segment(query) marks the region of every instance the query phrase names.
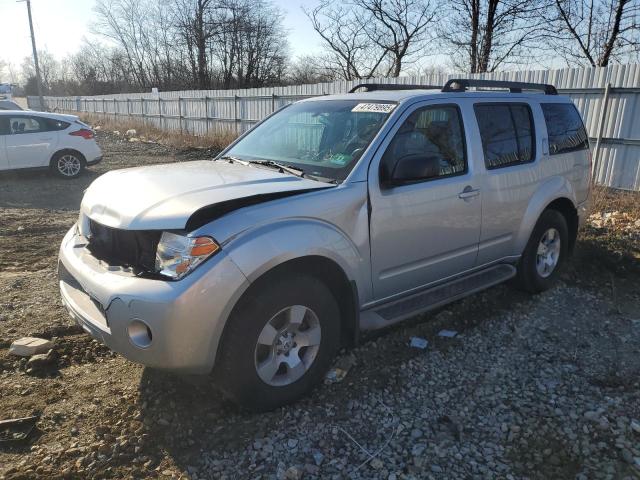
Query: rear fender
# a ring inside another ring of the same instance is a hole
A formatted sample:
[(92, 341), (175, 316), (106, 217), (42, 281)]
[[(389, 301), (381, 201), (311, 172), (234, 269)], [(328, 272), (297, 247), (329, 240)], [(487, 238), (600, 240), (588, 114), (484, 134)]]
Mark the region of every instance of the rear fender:
[(557, 176), (549, 179), (540, 185), (529, 202), (528, 206), (522, 219), (515, 243), (516, 252), (520, 254), (523, 252), (534, 228), (542, 212), (555, 200), (561, 198), (566, 198), (570, 200), (575, 208), (577, 205), (576, 196), (571, 184), (565, 177)]

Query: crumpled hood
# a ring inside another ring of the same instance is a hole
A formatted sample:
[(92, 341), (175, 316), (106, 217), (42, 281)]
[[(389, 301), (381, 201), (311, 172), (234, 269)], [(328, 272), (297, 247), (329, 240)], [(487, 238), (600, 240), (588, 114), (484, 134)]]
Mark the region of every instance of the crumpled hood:
[(191, 215), (200, 209), (243, 198), (266, 196), (281, 193), (311, 190), (330, 186), (325, 183), (297, 177), (266, 168), (229, 163), (225, 161), (206, 161), (200, 161), (166, 164), (111, 171), (97, 178), (88, 188), (81, 203), (81, 211), (90, 218), (109, 227), (133, 230), (166, 229), (184, 229)]

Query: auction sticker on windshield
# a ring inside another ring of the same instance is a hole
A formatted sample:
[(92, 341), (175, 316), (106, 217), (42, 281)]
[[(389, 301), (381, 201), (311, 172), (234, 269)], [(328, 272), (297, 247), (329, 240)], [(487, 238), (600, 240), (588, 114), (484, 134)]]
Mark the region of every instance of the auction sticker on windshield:
[(352, 110), (352, 112), (359, 112), (382, 113), (389, 113), (395, 108), (396, 104), (386, 103), (358, 103)]

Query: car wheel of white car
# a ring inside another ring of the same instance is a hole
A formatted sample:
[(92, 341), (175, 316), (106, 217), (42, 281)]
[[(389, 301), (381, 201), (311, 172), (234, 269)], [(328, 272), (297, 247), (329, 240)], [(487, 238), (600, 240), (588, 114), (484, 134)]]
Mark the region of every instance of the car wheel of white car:
[(67, 151), (63, 152), (60, 152), (53, 157), (51, 164), (53, 171), (59, 176), (63, 178), (69, 179), (78, 177), (82, 172), (84, 168), (85, 162), (81, 155), (74, 152)]
[(535, 226), (518, 266), (517, 279), (518, 284), (523, 290), (536, 293), (549, 289), (553, 284), (566, 257), (568, 250), (568, 227), (564, 216), (558, 211), (549, 209), (543, 212)]
[(238, 403), (254, 411), (266, 411), (297, 400), (322, 381), (340, 344), (340, 314), (337, 302), (325, 284), (316, 278), (302, 274), (292, 274), (256, 284), (242, 298), (229, 319), (214, 376), (219, 386)]

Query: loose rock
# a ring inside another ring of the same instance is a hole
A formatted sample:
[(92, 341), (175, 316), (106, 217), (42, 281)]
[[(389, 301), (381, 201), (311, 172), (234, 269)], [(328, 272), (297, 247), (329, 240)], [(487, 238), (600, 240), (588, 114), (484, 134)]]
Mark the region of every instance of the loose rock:
[(29, 356), (46, 353), (53, 348), (53, 342), (45, 339), (33, 337), (24, 337), (13, 342), (9, 349), (9, 353), (18, 356)]

